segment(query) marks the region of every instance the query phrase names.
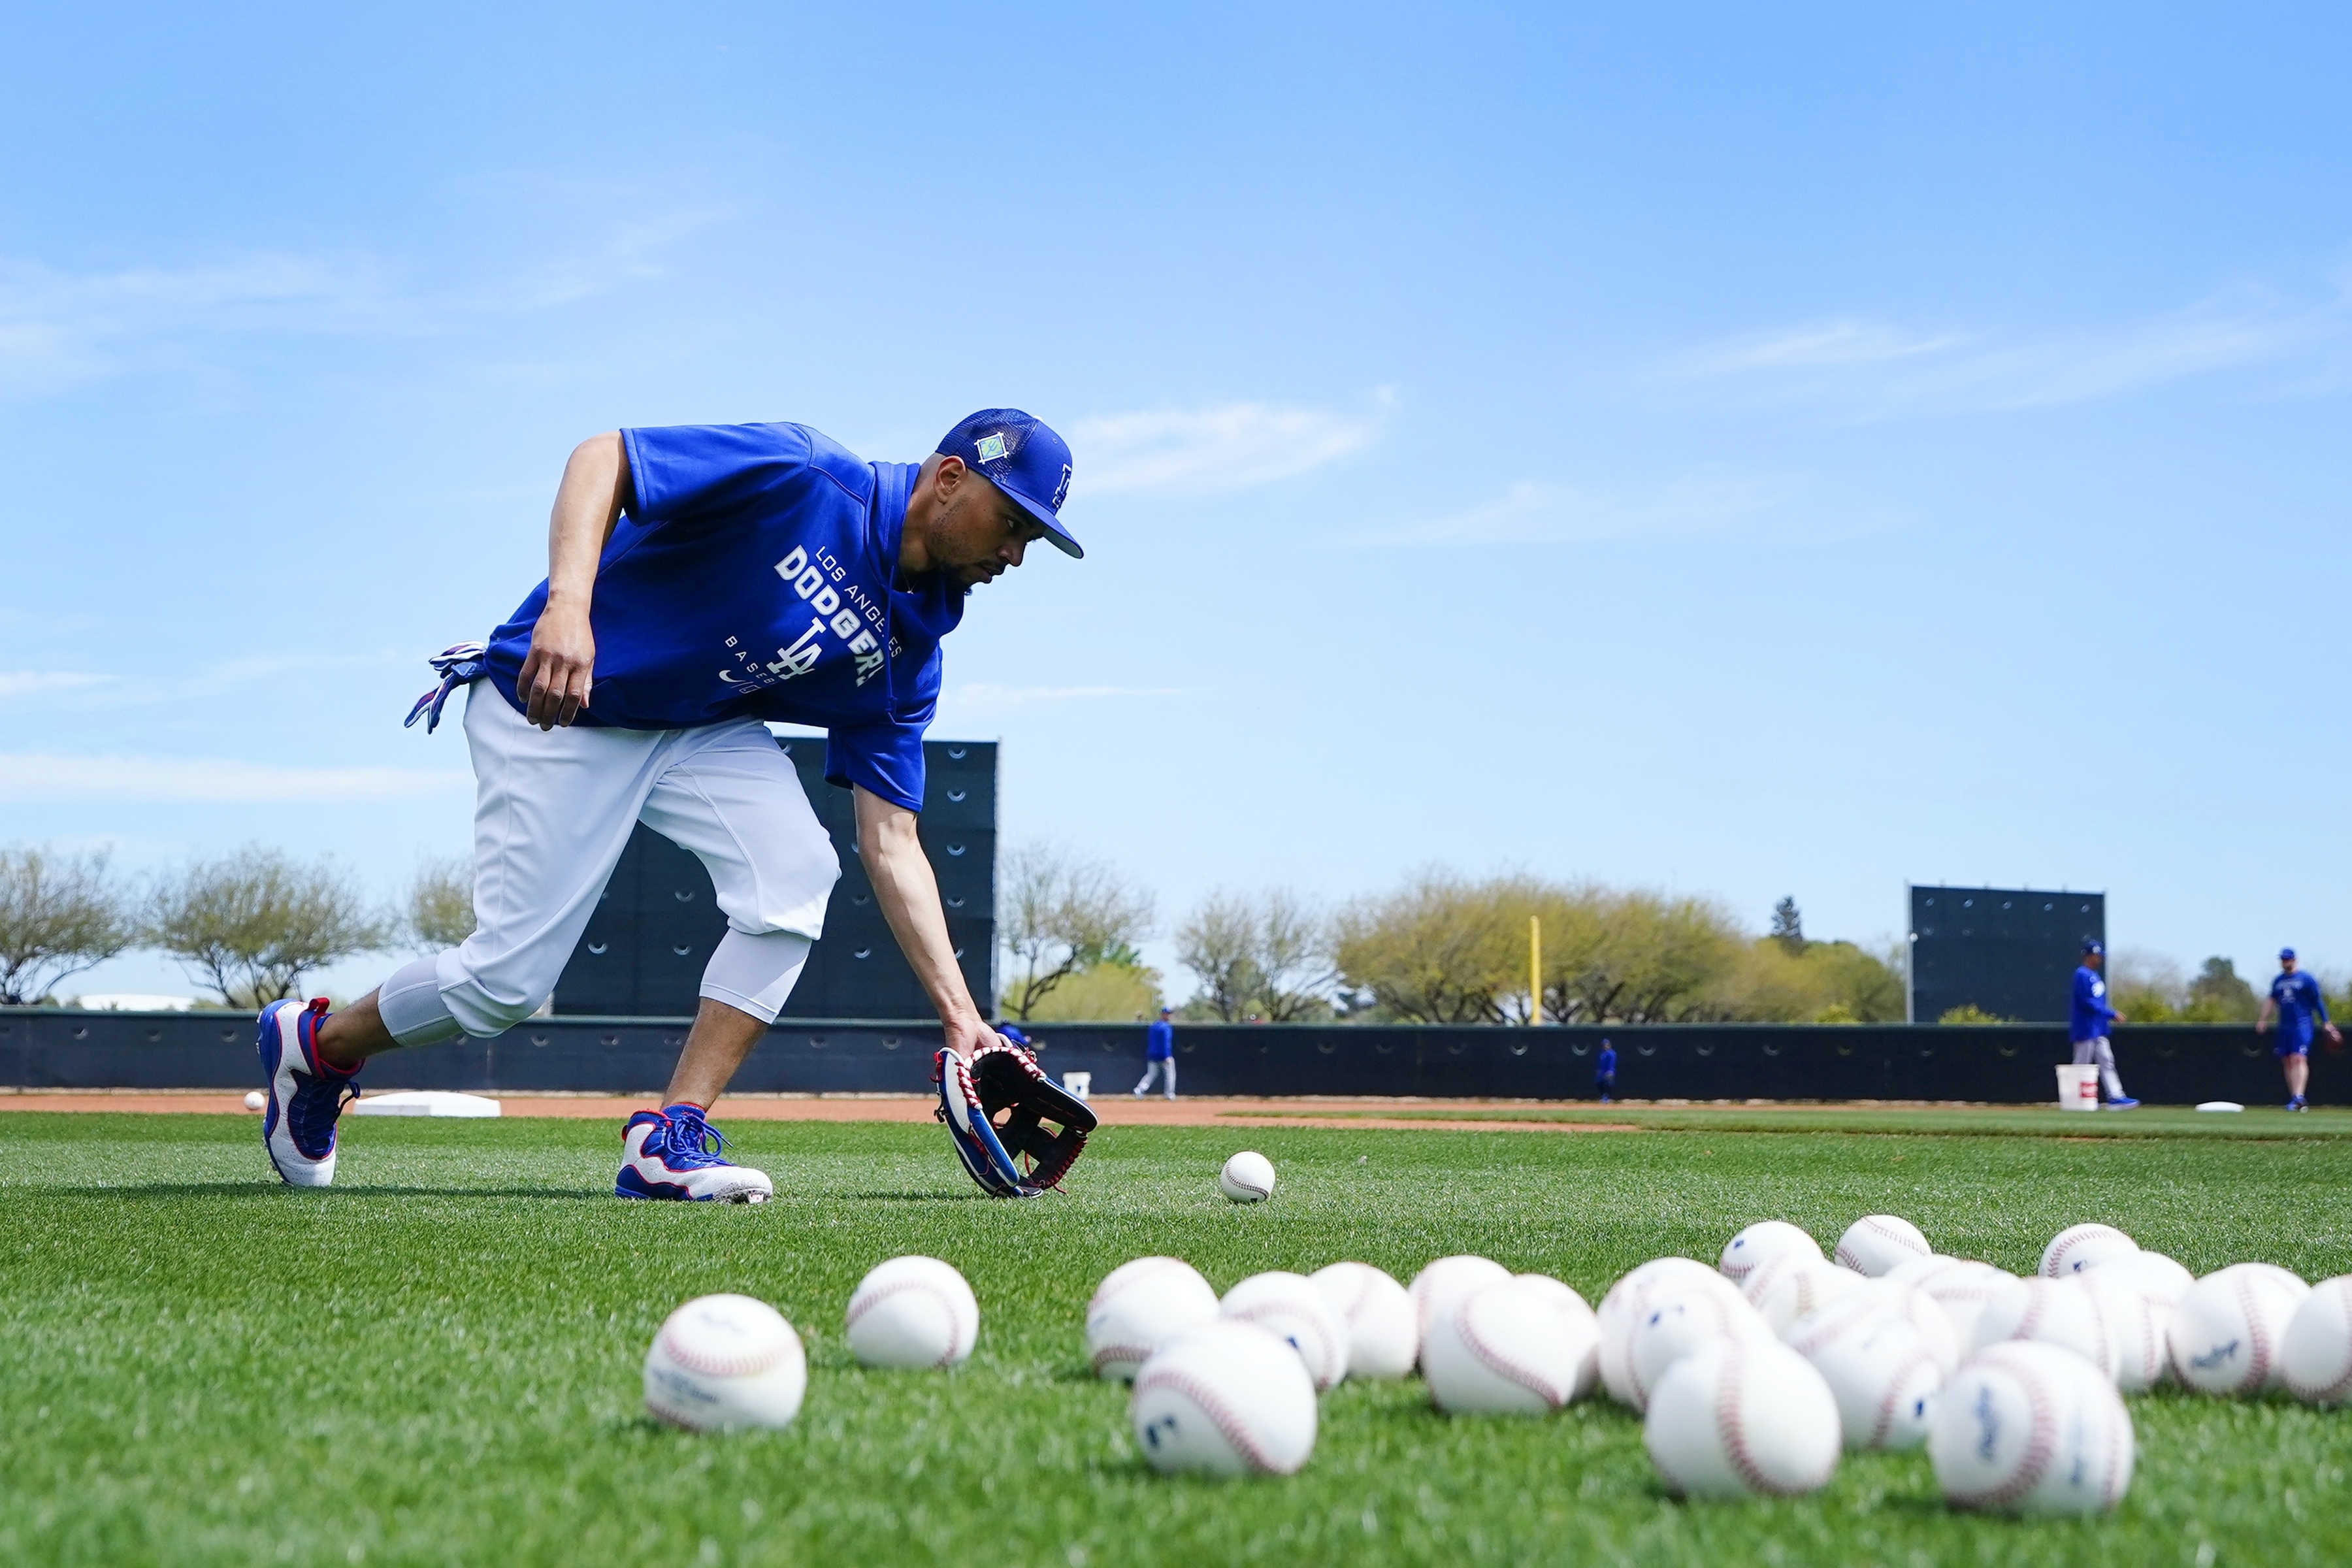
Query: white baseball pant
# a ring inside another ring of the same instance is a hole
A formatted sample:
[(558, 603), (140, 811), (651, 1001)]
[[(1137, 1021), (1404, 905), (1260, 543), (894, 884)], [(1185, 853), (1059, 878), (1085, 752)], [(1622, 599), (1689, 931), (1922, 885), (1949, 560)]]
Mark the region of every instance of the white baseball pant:
[(1164, 1072), (1164, 1097), (1172, 1100), (1176, 1096), (1176, 1065), (1172, 1058), (1148, 1059), (1146, 1072), (1133, 1091), (1136, 1096), (1142, 1096), (1148, 1091), (1155, 1078)]
[(793, 766), (764, 726), (749, 719), (666, 731), (579, 726), (541, 731), (483, 679), (468, 687), (464, 724), (477, 779), (474, 904), (478, 929), (460, 947), (404, 965), (381, 986), (379, 1003), (385, 1026), (404, 1047), (498, 1035), (533, 1014), (552, 992), (639, 820), (696, 855), (709, 872), (729, 929), (706, 968), (699, 994), (772, 1023), (801, 974), (840, 871), (838, 858), (805, 796)]
[(2073, 1042), (2073, 1063), (2077, 1066), (2097, 1064), (2107, 1100), (2126, 1099), (2116, 1068), (2109, 1038), (2103, 1036)]

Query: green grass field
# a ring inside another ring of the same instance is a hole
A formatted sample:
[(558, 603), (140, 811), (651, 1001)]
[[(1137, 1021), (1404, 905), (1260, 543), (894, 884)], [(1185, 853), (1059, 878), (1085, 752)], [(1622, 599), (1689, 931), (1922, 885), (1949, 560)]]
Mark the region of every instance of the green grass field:
[[(2121, 1139), (2057, 1138), (1930, 1111), (1821, 1126), (1828, 1111), (1758, 1131), (1646, 1111), (1653, 1129), (1623, 1135), (1226, 1128), (1108, 1131), (1063, 1196), (1014, 1206), (979, 1199), (929, 1127), (736, 1122), (740, 1155), (776, 1176), (780, 1201), (758, 1209), (620, 1204), (608, 1196), (618, 1129), (585, 1122), (359, 1123), (347, 1129), (341, 1187), (295, 1194), (268, 1179), (253, 1118), (5, 1114), (0, 1155), (0, 1563), (1603, 1563), (1733, 1564), (2339, 1563), (2352, 1558), (2352, 1415), (2162, 1395), (2135, 1401), (2140, 1469), (2126, 1505), (2105, 1521), (2022, 1521), (1948, 1514), (1922, 1454), (1849, 1457), (1826, 1491), (1797, 1502), (1682, 1505), (1659, 1490), (1633, 1416), (1599, 1402), (1541, 1421), (1446, 1420), (1414, 1384), (1343, 1385), (1326, 1399), (1316, 1456), (1298, 1478), (1221, 1484), (1154, 1477), (1129, 1443), (1122, 1390), (1087, 1376), (1080, 1324), (1093, 1283), (1118, 1261), (1150, 1251), (1185, 1256), (1221, 1288), (1248, 1273), (1360, 1257), (1406, 1279), (1431, 1256), (1469, 1250), (1564, 1278), (1594, 1300), (1627, 1268), (1670, 1251), (1709, 1259), (1739, 1225), (1785, 1215), (1827, 1242), (1863, 1212), (1905, 1213), (1945, 1249), (2030, 1272), (2046, 1237), (2073, 1220), (2105, 1218), (2199, 1270), (2259, 1257), (2315, 1279), (2352, 1268), (2352, 1142), (2333, 1117), (2243, 1116), (2233, 1133), (2149, 1117)], [(699, 1438), (641, 1415), (638, 1364), (656, 1325), (682, 1299), (735, 1289), (775, 1301), (808, 1341), (812, 1386), (798, 1425), (782, 1433)], [(970, 1276), (984, 1313), (977, 1356), (955, 1373), (866, 1373), (848, 1359), (839, 1324), (848, 1293), (872, 1263), (912, 1250), (948, 1258)], [(1216, 1164), (1242, 1145), (1270, 1153), (1283, 1179), (1271, 1205), (1237, 1209), (1214, 1194)]]

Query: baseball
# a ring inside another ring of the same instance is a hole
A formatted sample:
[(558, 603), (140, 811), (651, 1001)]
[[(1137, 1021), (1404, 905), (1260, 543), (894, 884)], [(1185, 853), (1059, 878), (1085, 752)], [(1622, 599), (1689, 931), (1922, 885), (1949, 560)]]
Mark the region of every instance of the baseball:
[(1958, 1354), (1964, 1355), (1975, 1346), (1978, 1322), (1987, 1305), (2017, 1278), (1993, 1266), (1972, 1260), (1948, 1260), (1943, 1264), (1911, 1276), (1899, 1269), (1885, 1278), (1899, 1283), (1913, 1283), (1944, 1311), (1952, 1329)]
[(971, 1287), (957, 1269), (938, 1258), (906, 1255), (878, 1265), (863, 1279), (849, 1300), (845, 1315), (846, 1337), (852, 1352), (866, 1366), (887, 1368), (948, 1367), (967, 1361), (974, 1347), (979, 1325), (979, 1310)]
[(1422, 1366), (1433, 1405), (1449, 1415), (1541, 1415), (1570, 1403), (1584, 1382), (1598, 1330), (1565, 1317), (1544, 1291), (1507, 1277), (1460, 1296), (1433, 1321), (1423, 1347)]
[(1627, 1349), (1633, 1408), (1645, 1411), (1653, 1393), (1676, 1362), (1702, 1346), (1725, 1338), (1770, 1338), (1770, 1331), (1751, 1307), (1730, 1292), (1691, 1289), (1664, 1290), (1652, 1298), (1651, 1309), (1632, 1328)]
[(1952, 1506), (2040, 1514), (2092, 1513), (2114, 1507), (2129, 1487), (2136, 1453), (2131, 1418), (2111, 1384), (2078, 1356), (2053, 1345), (2010, 1342), (1990, 1347), (1971, 1358), (1944, 1388), (1930, 1419), (1927, 1449), (1937, 1483)]
[(1973, 1347), (1979, 1350), (2002, 1342), (2020, 1341), (2050, 1344), (2074, 1352), (2112, 1383), (2116, 1372), (2115, 1350), (2105, 1318), (2089, 1286), (2079, 1279), (2038, 1277), (2014, 1280), (1998, 1289), (1977, 1320)]
[(1248, 1277), (1230, 1289), (1220, 1304), (1221, 1318), (1255, 1323), (1291, 1346), (1307, 1370), (1318, 1394), (1327, 1391), (1344, 1378), (1349, 1367), (1349, 1337), (1347, 1326), (1330, 1306), (1320, 1289), (1307, 1277), (1286, 1271), (1268, 1271)]
[(2143, 1276), (2111, 1264), (2104, 1268), (2087, 1269), (2073, 1278), (2089, 1292), (2107, 1336), (2113, 1378), (2120, 1392), (2129, 1394), (2145, 1393), (2166, 1378), (2169, 1371), (2168, 1326), (2176, 1304), (2160, 1290), (2148, 1289)]
[(1578, 1352), (1576, 1378), (1571, 1398), (1581, 1398), (1590, 1394), (1598, 1378), (1599, 1326), (1597, 1313), (1578, 1291), (1555, 1278), (1538, 1273), (1524, 1273), (1514, 1277), (1517, 1283), (1529, 1290), (1559, 1314)]
[(2194, 1283), (2194, 1278), (2185, 1267), (2166, 1255), (2141, 1250), (2121, 1254), (2101, 1260), (2081, 1272), (2084, 1275), (2129, 1279), (2137, 1288), (2174, 1306)]
[(1461, 1298), (1478, 1287), (1511, 1278), (1508, 1270), (1501, 1265), (1482, 1257), (1461, 1255), (1439, 1258), (1422, 1268), (1407, 1288), (1416, 1310), (1418, 1332), (1424, 1342), (1433, 1321)]
[(1395, 1379), (1409, 1376), (1417, 1360), (1419, 1346), (1419, 1319), (1411, 1296), (1391, 1275), (1372, 1266), (1358, 1262), (1339, 1262), (1323, 1268), (1308, 1277), (1347, 1329), (1349, 1342), (1347, 1375), (1355, 1379)]
[(1738, 1290), (1719, 1274), (1695, 1261), (1679, 1258), (1654, 1259), (1627, 1273), (1605, 1294), (1597, 1314), (1601, 1341), (1598, 1355), (1600, 1378), (1612, 1400), (1638, 1410), (1631, 1357), (1631, 1336), (1654, 1304), (1690, 1288), (1737, 1298)]
[(1961, 1349), (1948, 1315), (1933, 1299), (1917, 1287), (1883, 1279), (1865, 1282), (1780, 1331), (1782, 1342), (1810, 1360), (1815, 1348), (1874, 1316), (1889, 1316), (1906, 1323), (1918, 1335), (1922, 1345), (1936, 1359), (1940, 1378), (1948, 1378), (1960, 1363)]
[(1815, 1490), (1831, 1479), (1841, 1454), (1841, 1423), (1835, 1398), (1819, 1373), (1796, 1353), (1766, 1339), (1728, 1339), (1709, 1342), (1674, 1364), (1652, 1396), (1643, 1426), (1644, 1446), (1670, 1489), (1689, 1497), (1734, 1498), (1755, 1494), (1790, 1496)]
[(1220, 1309), (1217, 1296), (1200, 1273), (1179, 1258), (1154, 1256), (1134, 1259), (1113, 1270), (1097, 1288), (1089, 1303), (1086, 1321), (1086, 1343), (1091, 1365), (1098, 1377), (1131, 1381), (1145, 1360), (1161, 1344), (1174, 1336), (1214, 1321)]
[(1200, 1472), (1225, 1476), (1256, 1473), (1287, 1475), (1299, 1470), (1313, 1451), (1318, 1416), (1315, 1389), (1301, 1361), (1289, 1346), (1253, 1323), (1218, 1320), (1171, 1339), (1150, 1355), (1135, 1376), (1129, 1415), (1137, 1444), (1152, 1468), (1164, 1473)]
[(1910, 1322), (1885, 1310), (1844, 1312), (1833, 1306), (1803, 1339), (1803, 1354), (1828, 1384), (1838, 1407), (1844, 1446), (1850, 1448), (1903, 1449), (1922, 1443), (1946, 1373), (1926, 1336)]
[(804, 1352), (797, 1332), (775, 1309), (755, 1299), (733, 1293), (696, 1298), (674, 1310), (658, 1330), (644, 1363), (644, 1394), (646, 1410), (657, 1418), (697, 1431), (788, 1426), (801, 1408), (807, 1383)]
[(1808, 1232), (1785, 1220), (1766, 1220), (1744, 1228), (1725, 1246), (1718, 1265), (1720, 1273), (1737, 1284), (1744, 1284), (1751, 1272), (1774, 1257), (1793, 1251), (1817, 1261), (1824, 1260), (1818, 1244)]
[(2247, 1263), (2231, 1266), (2199, 1279), (2179, 1302), (2167, 1330), (2172, 1372), (2188, 1389), (2210, 1394), (2252, 1396), (2283, 1386), (2282, 1342), (2289, 1322), (2312, 1289), (2290, 1272), (2269, 1265)]
[(1234, 1155), (1224, 1163), (1218, 1179), (1219, 1190), (1231, 1201), (1237, 1204), (1258, 1203), (1270, 1197), (1276, 1184), (1276, 1174), (1271, 1162), (1260, 1153), (1245, 1151)]
[(244, 1106), (249, 1111), (260, 1111), (266, 1108), (267, 1099), (263, 1092), (258, 1090), (248, 1090), (243, 1098)]
[(1775, 1333), (1865, 1282), (1863, 1276), (1792, 1249), (1780, 1254), (1751, 1270), (1741, 1293)]
[(2118, 1256), (2139, 1252), (2138, 1245), (2128, 1235), (2108, 1225), (2092, 1223), (2075, 1225), (2059, 1232), (2045, 1247), (2038, 1270), (2042, 1277), (2053, 1279), (2078, 1272)]
[(1879, 1215), (1859, 1218), (1842, 1235), (1833, 1251), (1834, 1263), (1867, 1277), (1878, 1279), (1906, 1259), (1933, 1256), (1933, 1249), (1916, 1226), (1900, 1216)]
[(1900, 1260), (1880, 1277), (1904, 1282), (1917, 1283), (1930, 1274), (1963, 1260), (1946, 1255), (1931, 1253), (1924, 1256)]
[(2283, 1386), (2298, 1401), (2326, 1406), (2345, 1403), (2352, 1394), (2352, 1276), (2339, 1276), (2315, 1284), (2289, 1320), (2281, 1342), (2279, 1356)]

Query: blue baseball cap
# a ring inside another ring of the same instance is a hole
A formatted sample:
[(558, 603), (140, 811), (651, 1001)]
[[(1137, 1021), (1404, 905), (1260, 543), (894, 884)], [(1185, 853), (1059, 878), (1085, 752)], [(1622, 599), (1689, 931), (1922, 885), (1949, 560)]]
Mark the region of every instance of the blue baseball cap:
[(2296, 956), (2295, 951), (2291, 947), (2283, 947), (2280, 951), (2278, 955), (2281, 960), (2294, 960)]
[(2099, 955), (2104, 955), (2104, 948), (2101, 942), (2095, 940), (2085, 939), (2083, 943), (2081, 952), (2087, 955), (2095, 954)]
[(1073, 472), (1071, 452), (1063, 438), (1045, 423), (1018, 409), (992, 408), (972, 413), (949, 432), (936, 449), (940, 455), (956, 457), (1017, 502), (1046, 530), (1047, 537), (1068, 556), (1083, 558), (1083, 549), (1058, 519), (1058, 510), (1066, 498)]
[(995, 1031), (1002, 1037), (1014, 1044), (1025, 1047), (1032, 1043), (1024, 1032), (1017, 1026), (1010, 1024), (1001, 1024)]

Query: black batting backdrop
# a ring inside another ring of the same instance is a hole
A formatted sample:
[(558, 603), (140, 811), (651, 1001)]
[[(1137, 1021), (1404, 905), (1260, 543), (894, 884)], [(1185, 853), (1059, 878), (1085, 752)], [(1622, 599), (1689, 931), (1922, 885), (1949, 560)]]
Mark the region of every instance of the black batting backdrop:
[[(703, 968), (727, 928), (707, 873), (696, 857), (639, 825), (553, 992), (556, 1015), (676, 1016), (694, 1013)], [(857, 854), (851, 792), (824, 782), (823, 738), (789, 737), (778, 742), (794, 762), (803, 786), (838, 853), (844, 870), (828, 906), (824, 932), (784, 1011), (793, 1017), (921, 1019), (934, 1012), (886, 925)], [(951, 940), (974, 999), (993, 1016), (993, 898), (997, 746), (994, 742), (926, 742), (926, 796), (919, 833), (937, 874)]]
[(1912, 1021), (1930, 1025), (1952, 1008), (1971, 1005), (1995, 1016), (2022, 1022), (2064, 1022), (2069, 1015), (2072, 979), (2084, 939), (2105, 942), (2105, 895), (1996, 889), (1913, 886), (1910, 891)]

